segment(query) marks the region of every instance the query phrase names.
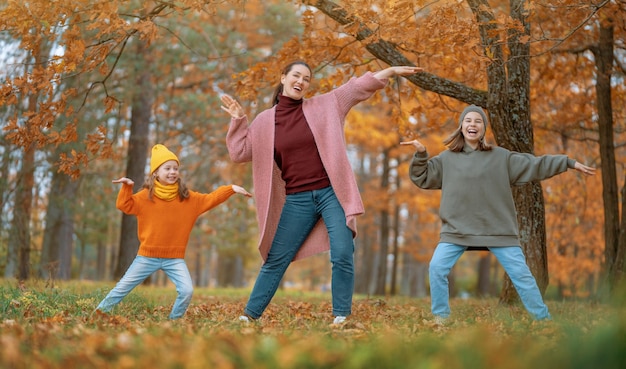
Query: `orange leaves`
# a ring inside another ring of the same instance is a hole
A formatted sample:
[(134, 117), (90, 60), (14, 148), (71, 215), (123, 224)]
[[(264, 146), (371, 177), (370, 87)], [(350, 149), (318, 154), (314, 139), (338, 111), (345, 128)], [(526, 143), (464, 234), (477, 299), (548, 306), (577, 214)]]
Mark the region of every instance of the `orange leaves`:
[[(101, 292), (90, 283), (82, 282), (51, 290), (37, 291), (28, 285), (25, 292), (0, 286), (0, 296), (20, 302), (21, 306), (6, 306), (0, 325), (0, 366), (10, 368), (154, 368), (340, 368), (382, 367), (387, 368), (439, 367), (456, 368), (493, 366), (500, 368), (572, 367), (560, 357), (578, 361), (581, 345), (591, 352), (601, 352), (606, 364), (612, 354), (619, 358), (620, 348), (614, 342), (623, 342), (624, 306), (584, 302), (547, 301), (555, 320), (550, 322), (533, 322), (521, 306), (499, 306), (497, 299), (451, 299), (453, 314), (444, 325), (434, 324), (430, 310), (430, 298), (392, 298), (355, 296), (352, 314), (344, 325), (332, 325), (330, 294), (311, 294), (300, 291), (278, 293), (259, 322), (242, 325), (237, 319), (244, 306), (248, 291), (231, 289), (227, 290), (197, 289), (187, 314), (181, 319), (172, 322), (166, 318), (175, 295), (174, 290), (153, 287), (137, 288), (111, 315), (93, 311)], [(127, 300), (137, 296), (137, 304)]]
[(111, 112), (117, 108), (120, 102), (118, 100), (111, 96), (106, 96), (104, 100), (105, 110), (106, 113), (110, 113)]
[(81, 152), (77, 152), (76, 150), (72, 150), (69, 156), (65, 153), (61, 153), (59, 159), (59, 171), (66, 173), (72, 178), (75, 179), (79, 177), (80, 173), (79, 167), (87, 164), (88, 160), (87, 155)]

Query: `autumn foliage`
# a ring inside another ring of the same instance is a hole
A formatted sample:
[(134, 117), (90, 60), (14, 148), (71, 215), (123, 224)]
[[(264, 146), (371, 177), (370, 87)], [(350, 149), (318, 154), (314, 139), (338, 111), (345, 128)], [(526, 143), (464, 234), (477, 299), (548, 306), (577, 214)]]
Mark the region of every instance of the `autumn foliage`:
[(626, 329), (623, 305), (601, 305), (576, 302), (547, 302), (556, 317), (552, 323), (531, 322), (522, 307), (500, 307), (494, 299), (452, 300), (455, 316), (444, 325), (434, 324), (428, 312), (428, 299), (385, 298), (357, 297), (353, 314), (344, 325), (332, 325), (328, 294), (314, 294), (281, 290), (260, 323), (242, 324), (236, 319), (245, 302), (245, 291), (202, 289), (197, 290), (187, 314), (180, 320), (170, 321), (166, 319), (175, 294), (172, 288), (138, 287), (111, 315), (93, 312), (94, 305), (105, 295), (107, 285), (87, 283), (63, 284), (52, 290), (33, 283), (19, 287), (6, 281), (0, 286), (2, 319), (0, 323), (0, 366), (10, 368), (127, 368), (146, 367), (169, 368), (368, 368), (482, 368), (494, 366), (512, 368), (583, 368), (595, 365), (608, 369), (619, 368), (622, 363)]
[[(515, 90), (511, 82), (516, 76), (513, 40), (528, 48), (529, 68), (529, 126), (515, 119), (520, 112), (502, 111), (513, 124), (490, 130), (490, 142), (527, 136), (535, 154), (564, 154), (600, 168), (594, 50), (600, 26), (614, 20), (616, 56), (612, 92), (617, 187), (623, 187), (625, 101), (623, 43), (625, 32), (623, 2), (519, 1), (325, 1), (111, 1), (4, 1), (1, 8), (0, 27), (3, 47), (0, 93), (2, 121), (2, 241), (1, 252), (7, 260), (0, 265), (7, 276), (14, 276), (18, 255), (43, 279), (110, 279), (119, 253), (120, 215), (113, 206), (116, 189), (109, 180), (124, 175), (138, 110), (148, 111), (146, 141), (165, 143), (179, 154), (190, 187), (202, 191), (227, 182), (250, 186), (250, 167), (231, 164), (223, 144), (228, 120), (219, 107), (219, 94), (230, 93), (242, 101), (250, 117), (269, 106), (269, 98), (283, 66), (294, 58), (305, 59), (314, 69), (312, 93), (324, 93), (357, 75), (388, 66), (375, 52), (381, 49), (397, 51), (390, 60), (420, 65), (426, 72), (410, 79), (392, 79), (386, 88), (355, 109), (346, 118), (346, 138), (367, 213), (360, 218), (356, 252), (358, 293), (425, 295), (427, 282), (422, 272), (439, 237), (438, 192), (419, 190), (408, 181), (407, 166), (412, 153), (397, 146), (399, 141), (417, 137), (435, 154), (443, 149), (442, 140), (454, 129), (458, 114), (467, 102), (488, 103), (487, 87), (501, 83), (503, 90)], [(547, 294), (566, 298), (591, 296), (599, 290), (605, 258), (603, 177), (583, 178), (570, 171), (543, 183), (547, 263), (550, 278)], [(259, 261), (255, 245), (254, 202), (239, 201), (199, 221), (190, 241), (188, 261), (195, 281), (202, 286), (244, 286), (254, 277)], [(286, 278), (315, 291), (329, 281), (327, 254), (293, 266)], [(477, 254), (467, 255), (456, 272), (458, 282), (475, 293)], [(504, 67), (508, 81), (490, 81), (490, 69)], [(64, 239), (54, 237), (53, 224), (71, 224)], [(501, 285), (502, 273), (494, 262), (491, 284)], [(477, 22), (476, 13), (494, 16), (487, 22)], [(59, 223), (45, 217), (59, 213), (66, 215)], [(497, 42), (486, 50), (480, 36)], [(48, 253), (48, 244), (68, 247)], [(496, 46), (502, 46), (502, 61), (495, 53)], [(518, 19), (528, 17), (528, 30)], [(25, 245), (21, 255), (12, 245)], [(397, 281), (385, 282), (392, 273)], [(18, 218), (21, 210), (30, 217)]]

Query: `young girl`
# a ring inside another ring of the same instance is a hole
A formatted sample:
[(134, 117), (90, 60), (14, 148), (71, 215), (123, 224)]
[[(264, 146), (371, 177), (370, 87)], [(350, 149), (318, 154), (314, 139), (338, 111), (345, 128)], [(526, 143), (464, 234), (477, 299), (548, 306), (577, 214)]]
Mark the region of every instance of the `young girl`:
[(123, 183), (116, 201), (116, 207), (125, 213), (135, 215), (138, 223), (138, 236), (140, 243), (138, 254), (122, 278), (95, 309), (101, 312), (108, 312), (145, 279), (158, 270), (163, 270), (170, 280), (175, 284), (178, 295), (169, 316), (170, 320), (182, 317), (186, 311), (192, 298), (193, 288), (192, 280), (184, 259), (186, 248), (190, 233), (198, 217), (202, 214), (222, 203), (236, 192), (250, 198), (251, 194), (241, 187), (236, 185), (222, 186), (207, 195), (189, 190), (182, 181), (179, 175), (179, 161), (176, 155), (161, 144), (157, 144), (152, 149), (150, 164), (150, 173), (141, 190), (135, 194), (132, 193), (134, 182), (128, 178), (119, 178), (112, 183)]
[(572, 168), (586, 175), (593, 175), (596, 169), (586, 166), (564, 155), (546, 155), (537, 157), (531, 154), (514, 152), (498, 147), (494, 147), (485, 142), (487, 118), (482, 108), (470, 104), (461, 114), (458, 127), (444, 143), (449, 148), (436, 156), (429, 158), (426, 148), (417, 140), (402, 142), (401, 145), (412, 145), (416, 151), (410, 166), (410, 177), (416, 186), (425, 189), (441, 189), (440, 215), (442, 222), (439, 242), (430, 261), (429, 271), (432, 311), (436, 323), (441, 324), (450, 315), (448, 281), (448, 274), (458, 259), (468, 248), (487, 247), (496, 257), (510, 278), (528, 312), (538, 321), (551, 318), (535, 280), (528, 267), (519, 241), (517, 217), (511, 186), (546, 179)]

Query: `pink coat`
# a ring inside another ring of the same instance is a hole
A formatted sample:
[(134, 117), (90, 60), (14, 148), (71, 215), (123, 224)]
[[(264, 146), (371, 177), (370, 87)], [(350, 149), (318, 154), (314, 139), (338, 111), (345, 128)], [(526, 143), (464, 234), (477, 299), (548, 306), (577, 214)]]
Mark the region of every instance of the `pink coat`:
[[(315, 96), (303, 101), (303, 111), (317, 144), (321, 159), (330, 179), (331, 184), (346, 215), (346, 224), (356, 237), (356, 217), (364, 212), (363, 205), (355, 177), (347, 155), (344, 133), (345, 117), (353, 106), (367, 99), (388, 82), (377, 78), (370, 72), (358, 78), (353, 78), (345, 84), (327, 93)], [(274, 159), (275, 106), (262, 112), (248, 126), (246, 117), (232, 118), (226, 140), (231, 160), (237, 163), (252, 161), (253, 181), (260, 235), (258, 247), (264, 262), (269, 252), (285, 200), (285, 185)], [(330, 250), (329, 238), (324, 222), (320, 219), (294, 258), (295, 260)]]

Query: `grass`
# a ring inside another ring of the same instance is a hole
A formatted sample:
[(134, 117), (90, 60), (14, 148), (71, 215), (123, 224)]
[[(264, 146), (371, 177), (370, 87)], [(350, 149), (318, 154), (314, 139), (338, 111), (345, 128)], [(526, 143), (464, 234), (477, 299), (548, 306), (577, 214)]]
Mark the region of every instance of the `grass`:
[(554, 321), (536, 322), (530, 319), (523, 308), (498, 306), (496, 299), (451, 299), (453, 315), (445, 327), (433, 324), (429, 311), (429, 299), (355, 297), (352, 316), (345, 325), (332, 326), (330, 295), (289, 291), (279, 291), (259, 323), (243, 325), (237, 321), (250, 291), (230, 289), (196, 289), (190, 308), (183, 319), (172, 321), (166, 319), (176, 294), (173, 287), (138, 287), (110, 315), (94, 314), (93, 309), (113, 285), (102, 283), (68, 282), (51, 289), (36, 280), (19, 289), (15, 282), (3, 281), (0, 286), (0, 368), (333, 368), (448, 368), (626, 368), (626, 310), (622, 293), (611, 303), (602, 304), (586, 301), (548, 302)]

